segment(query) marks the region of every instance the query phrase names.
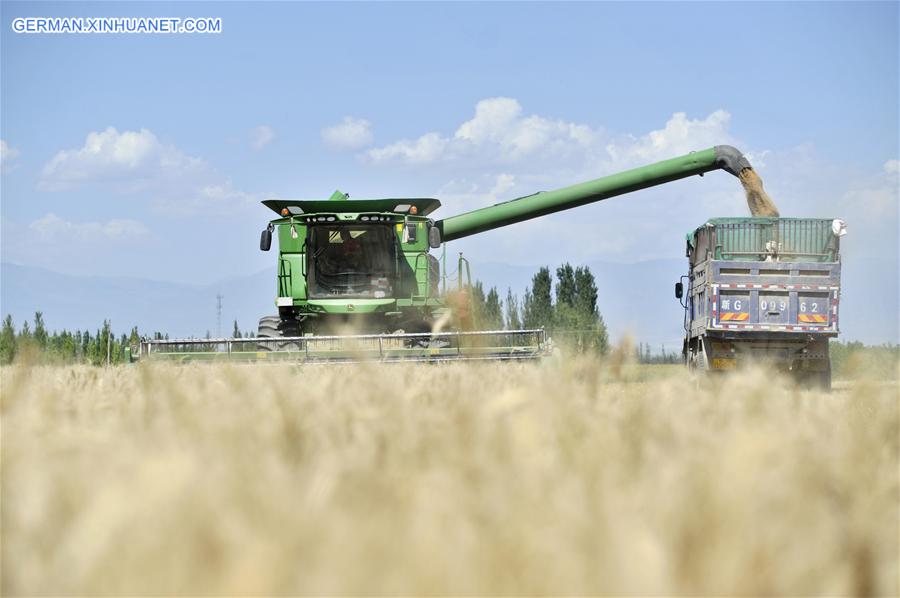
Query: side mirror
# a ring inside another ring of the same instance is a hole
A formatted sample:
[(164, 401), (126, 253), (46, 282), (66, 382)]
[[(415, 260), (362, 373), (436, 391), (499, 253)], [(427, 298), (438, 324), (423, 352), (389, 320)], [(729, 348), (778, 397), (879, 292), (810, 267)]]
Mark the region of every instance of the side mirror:
[(675, 283), (675, 297), (680, 300), (683, 296), (683, 283), (679, 282)]
[(269, 251), (271, 246), (272, 238), (272, 231), (273, 227), (271, 226), (263, 230), (261, 234), (260, 241), (260, 250), (265, 251)]
[(440, 229), (435, 226), (430, 226), (428, 233), (428, 240), (430, 248), (436, 249), (440, 247), (442, 242)]

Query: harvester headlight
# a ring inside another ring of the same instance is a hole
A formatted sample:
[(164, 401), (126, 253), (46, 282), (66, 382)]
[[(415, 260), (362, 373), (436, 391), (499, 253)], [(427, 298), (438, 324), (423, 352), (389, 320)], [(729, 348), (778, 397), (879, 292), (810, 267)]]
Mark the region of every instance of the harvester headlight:
[(330, 222), (331, 222), (336, 220), (337, 219), (333, 216), (330, 216), (325, 219)]
[(369, 217), (367, 216), (363, 216), (359, 219), (362, 221), (368, 221), (369, 219)]

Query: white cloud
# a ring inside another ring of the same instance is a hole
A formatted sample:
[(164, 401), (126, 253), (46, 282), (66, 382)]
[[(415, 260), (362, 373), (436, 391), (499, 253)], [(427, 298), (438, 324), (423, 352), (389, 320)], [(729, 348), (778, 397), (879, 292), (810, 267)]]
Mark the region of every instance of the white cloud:
[(605, 146), (608, 155), (615, 163), (645, 163), (678, 156), (693, 151), (719, 144), (734, 144), (735, 142), (728, 132), (731, 116), (727, 111), (717, 110), (703, 119), (690, 120), (684, 112), (674, 113), (662, 129), (652, 131), (640, 137), (628, 135), (612, 141)]
[(841, 195), (840, 208), (848, 213), (856, 214), (858, 219), (864, 221), (866, 225), (882, 225), (887, 224), (896, 230), (900, 208), (900, 189), (898, 185), (900, 181), (900, 161), (893, 159), (884, 163), (882, 172), (866, 177), (859, 178), (848, 182), (846, 191)]
[(384, 147), (370, 150), (367, 154), (373, 162), (383, 162), (397, 159), (401, 161), (414, 164), (432, 162), (440, 158), (450, 142), (436, 133), (428, 133), (415, 140), (402, 140)]
[(346, 115), (340, 123), (321, 129), (321, 138), (328, 147), (339, 150), (357, 150), (370, 145), (373, 141), (373, 134), (371, 128), (371, 122)]
[(40, 189), (50, 191), (66, 190), (87, 182), (114, 182), (133, 190), (156, 186), (162, 181), (189, 177), (208, 168), (203, 160), (189, 156), (174, 146), (164, 144), (149, 130), (119, 132), (112, 126), (103, 131), (89, 133), (82, 148), (59, 151), (44, 167), (39, 185)]
[(9, 172), (15, 168), (15, 164), (11, 163), (20, 155), (20, 151), (16, 148), (9, 146), (5, 140), (0, 140), (0, 169), (3, 172)]
[(494, 186), (490, 189), (490, 195), (495, 198), (500, 196), (514, 187), (515, 183), (515, 176), (510, 174), (502, 173), (497, 175)]
[(588, 148), (597, 134), (589, 126), (575, 124), (534, 115), (523, 117), (521, 104), (516, 99), (500, 97), (481, 100), (476, 106), (475, 116), (458, 127), (454, 135), (454, 139), (476, 145), (490, 145), (501, 151), (504, 156), (513, 158), (526, 156), (541, 150), (565, 150), (569, 148)]
[(41, 241), (61, 240), (68, 241), (127, 240), (148, 235), (149, 231), (143, 224), (137, 221), (128, 219), (113, 219), (104, 223), (98, 222), (69, 222), (59, 217), (54, 213), (50, 213), (45, 216), (30, 223), (29, 227)]
[(84, 187), (147, 199), (154, 208), (173, 214), (184, 215), (204, 210), (227, 211), (248, 205), (256, 200), (254, 196), (235, 188), (230, 179), (219, 174), (203, 159), (191, 156), (174, 146), (161, 142), (154, 133), (146, 129), (119, 132), (112, 126), (102, 131), (88, 133), (83, 146), (60, 151), (44, 166), (38, 188), (44, 191), (64, 191)]
[(476, 104), (474, 117), (460, 124), (452, 136), (444, 136), (436, 132), (426, 133), (414, 140), (403, 139), (383, 147), (369, 150), (366, 155), (374, 164), (394, 161), (416, 164), (455, 160), (462, 161), (469, 159), (514, 162), (539, 156), (567, 157), (588, 152), (600, 133), (587, 125), (571, 123), (535, 115), (525, 116), (519, 102), (513, 98), (498, 97), (481, 100)]
[(217, 202), (255, 202), (255, 195), (236, 189), (234, 187), (230, 179), (228, 179), (220, 183), (207, 185), (200, 190), (200, 195), (205, 199)]
[(451, 205), (455, 211), (478, 208), (485, 204), (511, 198), (509, 192), (517, 187), (519, 183), (516, 176), (508, 173), (502, 173), (497, 175), (488, 175), (451, 180), (440, 187), (435, 196), (440, 199), (446, 204)]
[(261, 125), (254, 128), (251, 133), (251, 143), (252, 147), (255, 151), (259, 151), (273, 140), (275, 136), (275, 131), (269, 126), (265, 125)]

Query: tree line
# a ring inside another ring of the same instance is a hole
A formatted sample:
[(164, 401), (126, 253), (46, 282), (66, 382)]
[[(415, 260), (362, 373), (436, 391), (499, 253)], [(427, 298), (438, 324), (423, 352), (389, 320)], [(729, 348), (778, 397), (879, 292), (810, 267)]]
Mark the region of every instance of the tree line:
[(661, 345), (659, 353), (654, 353), (649, 343), (644, 343), (640, 342), (636, 349), (638, 363), (645, 364), (675, 364), (683, 362), (683, 357), (681, 351), (667, 351), (665, 345)]
[(37, 311), (32, 322), (23, 321), (21, 328), (17, 330), (10, 314), (5, 317), (0, 330), (0, 363), (8, 364), (17, 358), (35, 359), (60, 363), (85, 363), (95, 365), (124, 363), (126, 359), (125, 348), (139, 342), (140, 337), (136, 327), (132, 328), (129, 334), (115, 335), (111, 329), (110, 323), (107, 319), (93, 333), (89, 330), (71, 332), (67, 330), (48, 332), (45, 325), (42, 312)]
[[(544, 328), (557, 343), (572, 350), (605, 353), (609, 347), (607, 329), (597, 307), (598, 290), (594, 276), (587, 267), (574, 267), (566, 263), (555, 269), (555, 283), (549, 267), (539, 268), (521, 299), (509, 288), (503, 300), (495, 287), (486, 290), (481, 282), (476, 282), (471, 289), (472, 310), (478, 327), (493, 330), (512, 330)], [(17, 329), (10, 314), (4, 318), (0, 335), (0, 363), (8, 364), (18, 357), (55, 363), (119, 364), (127, 361), (126, 348), (138, 346), (142, 336), (136, 327), (132, 327), (129, 333), (114, 334), (107, 319), (96, 330), (57, 331), (49, 332), (46, 328), (42, 312), (37, 311), (32, 322), (26, 321)], [(255, 332), (242, 332), (234, 320), (232, 338), (250, 338), (256, 336)], [(149, 336), (154, 339), (168, 339), (169, 335), (156, 332)], [(208, 330), (205, 338), (211, 338)]]
[[(128, 362), (126, 348), (137, 348), (141, 340), (146, 338), (139, 332), (137, 327), (132, 327), (129, 333), (117, 335), (111, 329), (110, 321), (106, 320), (93, 333), (89, 330), (77, 330), (73, 332), (66, 330), (49, 332), (46, 327), (42, 311), (37, 311), (32, 322), (25, 320), (17, 330), (11, 315), (7, 314), (0, 330), (0, 364), (9, 364), (18, 357), (31, 361), (67, 364), (113, 365)], [(241, 332), (235, 319), (232, 338), (249, 338), (257, 336), (255, 332)], [(148, 336), (155, 340), (169, 340), (169, 335), (157, 331)], [(212, 350), (210, 346), (197, 346), (194, 350)], [(208, 330), (204, 338), (211, 339), (211, 334)]]
[(502, 300), (496, 288), (492, 286), (486, 293), (480, 280), (473, 285), (471, 296), (475, 320), (481, 328), (496, 330), (512, 330), (544, 328), (555, 341), (567, 348), (579, 351), (606, 353), (609, 343), (607, 329), (597, 306), (598, 291), (595, 278), (588, 267), (572, 267), (568, 262), (555, 269), (555, 283), (549, 267), (542, 267), (534, 275), (521, 300), (511, 289), (507, 289), (506, 300)]

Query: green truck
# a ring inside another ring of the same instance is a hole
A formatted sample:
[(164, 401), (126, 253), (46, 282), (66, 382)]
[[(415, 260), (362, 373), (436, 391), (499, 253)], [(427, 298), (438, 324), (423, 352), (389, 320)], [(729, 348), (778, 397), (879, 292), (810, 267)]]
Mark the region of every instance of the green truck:
[(787, 218), (714, 218), (687, 235), (688, 273), (675, 285), (675, 294), (684, 308), (684, 361), (690, 368), (702, 372), (719, 372), (732, 370), (750, 362), (764, 362), (795, 377), (798, 381), (826, 388), (831, 387), (831, 368), (829, 356), (829, 339), (837, 336), (839, 331), (840, 276), (840, 238), (847, 232), (844, 222), (837, 219)]

